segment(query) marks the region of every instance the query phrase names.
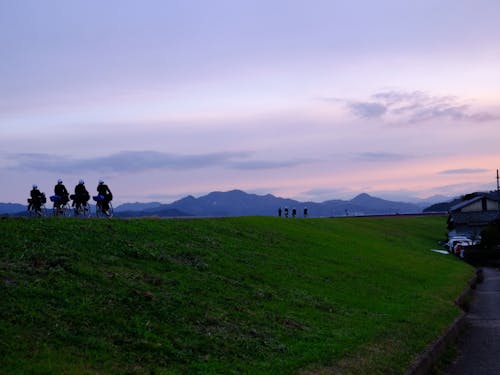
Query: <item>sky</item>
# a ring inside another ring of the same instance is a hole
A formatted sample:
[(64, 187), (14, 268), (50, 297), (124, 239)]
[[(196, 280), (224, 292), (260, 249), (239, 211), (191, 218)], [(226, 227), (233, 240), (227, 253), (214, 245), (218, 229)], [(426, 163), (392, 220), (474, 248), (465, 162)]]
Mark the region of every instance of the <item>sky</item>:
[(81, 177), (92, 194), (100, 178), (112, 189), (116, 203), (157, 201), (167, 203), (188, 195), (201, 196), (212, 191), (237, 190), (317, 202), (332, 199), (349, 199), (363, 192), (388, 199), (426, 198), (435, 195), (454, 196), (474, 191), (496, 189), (496, 170), (500, 165), (500, 1), (494, 0), (301, 0), (106, 0), (0, 0), (0, 202), (25, 202), (33, 183), (50, 196), (59, 177), (71, 192)]

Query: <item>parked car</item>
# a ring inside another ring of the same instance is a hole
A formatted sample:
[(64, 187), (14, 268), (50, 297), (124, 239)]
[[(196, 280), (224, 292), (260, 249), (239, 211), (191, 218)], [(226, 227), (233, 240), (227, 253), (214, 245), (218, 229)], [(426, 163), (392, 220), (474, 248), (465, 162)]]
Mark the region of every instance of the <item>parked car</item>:
[(460, 246), (460, 248), (476, 245), (478, 241), (473, 241), (473, 240), (465, 236), (453, 236), (455, 237), (450, 237), (448, 241), (445, 246), (446, 246), (449, 252), (454, 253), (455, 253), (458, 243)]

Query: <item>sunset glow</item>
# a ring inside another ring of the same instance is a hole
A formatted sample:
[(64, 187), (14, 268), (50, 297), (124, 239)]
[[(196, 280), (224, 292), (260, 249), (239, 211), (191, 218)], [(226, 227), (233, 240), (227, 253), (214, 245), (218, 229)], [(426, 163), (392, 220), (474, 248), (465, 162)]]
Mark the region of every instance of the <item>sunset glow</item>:
[(0, 3), (0, 43), (4, 55), (0, 61), (0, 150), (1, 202), (24, 202), (33, 182), (50, 194), (57, 178), (62, 178), (70, 190), (83, 177), (92, 191), (99, 178), (104, 178), (115, 194), (117, 202), (157, 200), (166, 203), (185, 196), (234, 189), (313, 201), (351, 198), (363, 191), (386, 198), (423, 197), (439, 194), (451, 197), (473, 191), (495, 189), (495, 170), (500, 167), (500, 41), (500, 2), (451, 1), (402, 3), (391, 1), (256, 1), (252, 2), (116, 1), (54, 1), (12, 1)]

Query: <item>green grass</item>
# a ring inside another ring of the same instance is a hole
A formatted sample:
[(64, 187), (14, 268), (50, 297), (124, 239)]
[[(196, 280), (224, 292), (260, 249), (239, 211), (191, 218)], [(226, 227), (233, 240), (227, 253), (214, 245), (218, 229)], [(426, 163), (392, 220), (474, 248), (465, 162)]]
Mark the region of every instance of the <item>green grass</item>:
[(288, 219), (247, 217), (243, 218), (185, 220), (141, 220), (0, 219), (0, 372), (8, 374), (289, 374), (340, 373), (401, 374), (422, 350), (440, 334), (461, 312), (452, 302), (462, 292), (473, 273), (472, 268), (452, 257), (429, 251), (444, 234), (445, 219), (441, 217), (393, 218)]

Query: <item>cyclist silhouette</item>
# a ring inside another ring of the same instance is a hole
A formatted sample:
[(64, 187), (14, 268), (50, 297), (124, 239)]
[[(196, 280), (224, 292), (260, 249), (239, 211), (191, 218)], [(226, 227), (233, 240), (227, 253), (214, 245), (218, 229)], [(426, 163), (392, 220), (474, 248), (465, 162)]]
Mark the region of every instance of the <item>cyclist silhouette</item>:
[(84, 180), (80, 179), (78, 184), (76, 185), (74, 190), (75, 194), (70, 197), (74, 200), (72, 205), (77, 209), (81, 208), (82, 205), (85, 206), (90, 198), (89, 192), (87, 190), (84, 184)]
[(45, 195), (41, 193), (36, 184), (33, 184), (32, 189), (30, 192), (30, 197), (32, 197), (28, 199), (28, 210), (29, 212), (32, 208), (39, 216), (41, 213), (41, 205), (45, 203), (46, 202)]
[(57, 183), (54, 188), (54, 193), (58, 198), (59, 196), (59, 202), (62, 206), (69, 202), (69, 194), (64, 184), (63, 183), (62, 179), (58, 179)]
[(109, 207), (109, 203), (113, 198), (113, 196), (109, 188), (104, 182), (103, 180), (99, 180), (98, 186), (97, 187), (97, 191), (99, 195), (102, 207), (104, 213), (108, 214)]

